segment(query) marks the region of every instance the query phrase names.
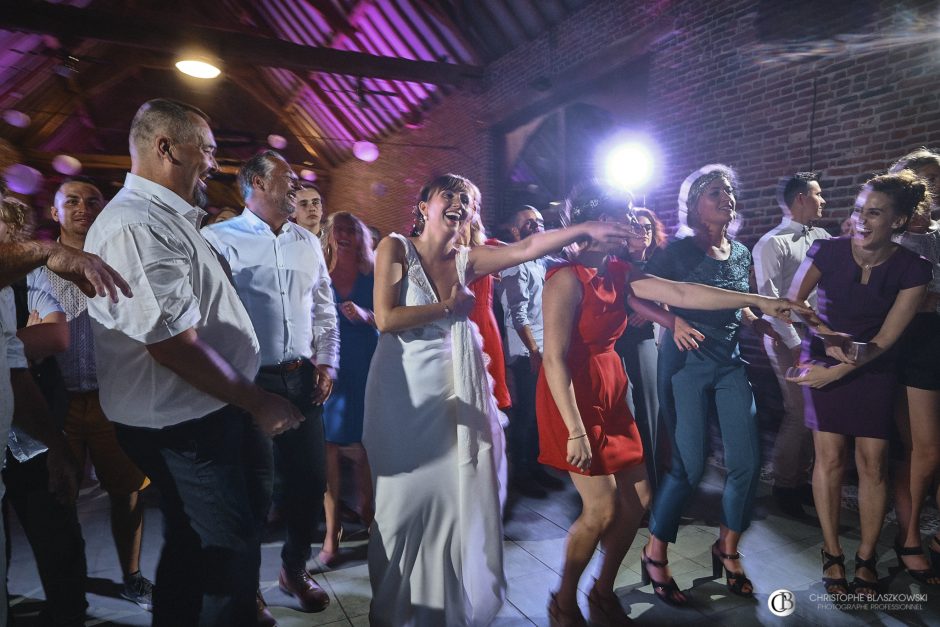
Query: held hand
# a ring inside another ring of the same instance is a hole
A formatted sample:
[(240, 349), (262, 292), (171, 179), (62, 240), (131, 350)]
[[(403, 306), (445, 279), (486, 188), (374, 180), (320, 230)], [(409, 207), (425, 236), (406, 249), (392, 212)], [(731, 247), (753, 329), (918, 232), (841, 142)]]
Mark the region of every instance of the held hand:
[(461, 286), (458, 282), (452, 289), (450, 299), (453, 302), (449, 306), (454, 316), (461, 318), (467, 317), (474, 306), (475, 302), (475, 295), (467, 287)]
[(290, 429), (296, 428), (305, 419), (293, 403), (282, 397), (272, 393), (261, 391), (255, 409), (251, 412), (254, 422), (262, 432), (270, 437), (276, 436)]
[(80, 470), (78, 465), (67, 445), (63, 443), (62, 445), (50, 447), (47, 454), (48, 488), (49, 492), (55, 495), (56, 500), (62, 505), (69, 506), (75, 503), (78, 495)]
[(41, 323), (41, 319), (38, 310), (34, 310), (30, 312), (30, 313), (26, 323), (27, 327), (36, 325)]
[(792, 323), (790, 316), (791, 311), (795, 312), (804, 317), (810, 317), (815, 318), (815, 312), (810, 308), (793, 302), (783, 298), (760, 297), (760, 301), (757, 305), (763, 313), (782, 320), (788, 323)]
[(858, 353), (851, 336), (842, 332), (829, 331), (827, 328), (826, 332), (817, 332), (823, 341), (825, 346), (825, 350), (827, 355), (843, 363), (853, 364), (857, 362)]
[(684, 319), (678, 316), (675, 316), (672, 330), (674, 342), (680, 351), (691, 350), (695, 350), (699, 348), (699, 342), (704, 341), (706, 337), (700, 332), (694, 328)]
[(792, 382), (817, 389), (822, 388), (836, 381), (840, 378), (832, 369), (816, 362), (804, 362), (795, 367), (788, 369), (786, 373), (786, 380)]
[(537, 351), (530, 351), (529, 354), (530, 366), (530, 370), (533, 375), (538, 375), (541, 368), (542, 362), (542, 355), (540, 351), (536, 350)]
[(312, 398), (313, 405), (322, 405), (327, 401), (331, 394), (336, 376), (335, 368), (325, 364), (315, 366), (314, 375), (314, 388)]
[(90, 297), (107, 295), (113, 302), (117, 303), (119, 291), (126, 297), (132, 297), (131, 289), (124, 279), (112, 268), (97, 256), (60, 244), (55, 244), (45, 266), (50, 270), (63, 278), (76, 284), (83, 293)]
[(346, 319), (355, 324), (368, 323), (369, 319), (369, 315), (368, 312), (351, 301), (345, 301), (339, 305), (339, 309)]
[(585, 235), (595, 242), (603, 244), (623, 244), (625, 240), (633, 235), (633, 230), (629, 224), (624, 224), (616, 222), (608, 222), (593, 221), (586, 222), (581, 225), (584, 230)]
[(588, 439), (585, 434), (580, 437), (570, 436), (567, 443), (567, 455), (566, 459), (568, 463), (585, 473), (591, 467), (592, 453)]

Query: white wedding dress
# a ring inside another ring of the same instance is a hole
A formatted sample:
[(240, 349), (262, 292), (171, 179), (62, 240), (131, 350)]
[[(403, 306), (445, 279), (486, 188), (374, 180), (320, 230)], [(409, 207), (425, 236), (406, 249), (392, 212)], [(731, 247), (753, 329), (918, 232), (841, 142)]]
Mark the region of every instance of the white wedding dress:
[[(373, 597), (369, 623), (392, 626), (489, 625), (502, 605), (505, 591), (502, 552), (503, 531), (501, 514), (505, 493), (505, 447), (500, 414), (492, 397), (492, 381), (486, 371), (481, 339), (474, 324), (461, 320), (442, 320), (417, 328), (381, 335), (371, 364), (366, 391), (363, 441), (372, 471), (376, 505), (368, 558)], [(405, 248), (408, 268), (401, 284), (400, 304), (411, 306), (438, 302), (411, 241), (393, 233)], [(462, 283), (469, 249), (461, 249), (457, 254), (458, 274)]]

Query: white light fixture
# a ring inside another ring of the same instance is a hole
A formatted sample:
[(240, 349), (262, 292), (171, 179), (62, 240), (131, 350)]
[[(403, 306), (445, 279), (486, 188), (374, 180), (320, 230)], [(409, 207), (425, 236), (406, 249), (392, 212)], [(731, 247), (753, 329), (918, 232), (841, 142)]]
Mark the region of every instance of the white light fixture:
[(307, 169), (302, 169), (300, 173), (300, 178), (306, 181), (312, 182), (317, 180), (317, 174), (313, 170)]
[(52, 166), (55, 171), (66, 176), (73, 176), (78, 174), (81, 172), (82, 166), (81, 161), (71, 155), (59, 154), (52, 161)]
[(379, 148), (374, 143), (362, 140), (364, 141), (358, 141), (353, 144), (353, 153), (356, 158), (365, 162), (374, 162), (379, 156)]
[(203, 57), (193, 57), (180, 60), (175, 65), (179, 71), (190, 76), (201, 79), (213, 79), (219, 76), (221, 71), (218, 67)]
[(267, 142), (269, 146), (277, 150), (282, 150), (286, 147), (288, 143), (286, 138), (280, 135), (276, 134), (269, 134), (267, 138)]

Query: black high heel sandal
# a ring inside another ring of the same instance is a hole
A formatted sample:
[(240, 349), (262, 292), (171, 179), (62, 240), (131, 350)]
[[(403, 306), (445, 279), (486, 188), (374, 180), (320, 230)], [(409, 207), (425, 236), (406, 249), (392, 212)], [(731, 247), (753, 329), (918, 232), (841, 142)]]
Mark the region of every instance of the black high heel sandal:
[[(822, 581), (827, 594), (832, 595), (846, 594), (850, 591), (848, 582), (844, 575), (845, 569), (845, 558), (844, 554), (834, 555), (830, 555), (823, 548), (821, 552), (823, 564), (823, 574)], [(837, 565), (843, 568), (843, 577), (834, 578), (825, 576), (825, 572), (830, 568)]]
[(659, 582), (652, 578), (648, 569), (650, 565), (660, 568), (664, 568), (668, 565), (668, 560), (658, 561), (648, 558), (645, 547), (642, 549), (641, 564), (641, 577), (643, 585), (652, 584), (654, 594), (661, 600), (669, 605), (680, 607), (687, 605), (689, 601), (687, 597), (684, 600), (677, 596), (681, 592), (673, 577), (667, 582)]
[[(862, 559), (856, 552), (855, 559), (855, 568), (856, 574), (851, 584), (852, 592), (865, 597), (870, 601), (876, 600), (879, 593), (878, 588), (878, 579), (876, 567), (876, 554), (868, 559)], [(875, 581), (866, 580), (858, 576), (857, 572), (861, 567), (870, 570), (875, 576)]]
[[(711, 554), (712, 552), (713, 577), (717, 579), (721, 577), (723, 570), (726, 575), (726, 584), (728, 588), (733, 594), (744, 597), (753, 597), (754, 591), (753, 583), (749, 579), (743, 571), (739, 572), (735, 572), (731, 571), (724, 565), (723, 560), (740, 560), (742, 555), (738, 552), (730, 554), (723, 553), (719, 547), (719, 539), (712, 546)], [(744, 590), (745, 586), (751, 586), (749, 591)]]
[(893, 547), (898, 560), (899, 566), (905, 570), (914, 579), (920, 583), (930, 586), (940, 586), (940, 577), (933, 566), (933, 551), (931, 551), (931, 568), (920, 570), (914, 570), (907, 567), (903, 560), (903, 556), (923, 556), (922, 546), (908, 547), (903, 547), (898, 540)]

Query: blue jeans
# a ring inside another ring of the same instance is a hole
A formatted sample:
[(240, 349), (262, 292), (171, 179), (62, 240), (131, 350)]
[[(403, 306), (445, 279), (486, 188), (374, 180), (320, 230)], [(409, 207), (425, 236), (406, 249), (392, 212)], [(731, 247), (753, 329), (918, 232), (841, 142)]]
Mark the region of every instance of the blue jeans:
[(254, 626), (256, 622), (255, 598), (260, 564), (260, 537), (252, 515), (249, 487), (257, 481), (246, 465), (247, 449), (252, 443), (248, 435), (251, 418), (245, 413), (229, 406), (203, 417), (161, 429), (140, 428), (115, 423), (117, 439), (128, 455), (159, 489), (164, 520), (164, 543), (159, 562), (153, 596), (153, 626)]
[(744, 365), (737, 352), (737, 343), (721, 343), (710, 340), (698, 351), (678, 352), (670, 332), (662, 339), (659, 366), (660, 398), (673, 440), (672, 467), (655, 496), (650, 518), (649, 530), (660, 540), (674, 542), (678, 532), (678, 525), (683, 509), (697, 487), (704, 471), (708, 447), (707, 417), (713, 397), (716, 406), (724, 450), (727, 476), (722, 498), (722, 523), (732, 531), (743, 532), (749, 526), (760, 472), (760, 450), (753, 396)]
[(325, 445), (321, 406), (315, 406), (312, 402), (314, 366), (308, 362), (296, 370), (279, 374), (260, 373), (255, 381), (261, 388), (290, 400), (306, 418), (297, 428), (270, 438), (251, 425), (252, 444), (248, 463), (258, 478), (251, 498), (257, 531), (261, 533), (271, 504), (275, 471), (278, 478), (281, 491), (279, 504), (284, 509), (286, 524), (286, 539), (281, 552), (282, 563), (289, 570), (303, 569), (311, 555), (313, 536), (322, 512), (325, 489)]

